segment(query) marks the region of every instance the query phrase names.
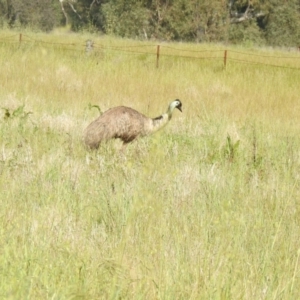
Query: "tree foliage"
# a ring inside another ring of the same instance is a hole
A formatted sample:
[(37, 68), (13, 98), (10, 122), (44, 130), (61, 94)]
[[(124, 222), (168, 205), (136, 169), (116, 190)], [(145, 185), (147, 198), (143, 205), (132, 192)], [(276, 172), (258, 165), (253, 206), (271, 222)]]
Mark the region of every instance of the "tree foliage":
[(106, 33), (111, 34), (115, 34), (124, 37), (137, 37), (139, 38), (146, 35), (149, 24), (149, 10), (145, 7), (141, 1), (129, 0), (113, 0), (108, 2), (102, 6), (102, 10), (105, 22), (104, 27)]
[(294, 45), (300, 46), (300, 1), (298, 0), (280, 1), (272, 0), (270, 5), (268, 14), (265, 21), (265, 31), (264, 31), (267, 43), (271, 45), (285, 46), (289, 46)]
[(33, 0), (29, 1), (15, 0), (0, 0), (0, 16), (2, 23), (5, 22), (12, 27), (19, 25), (23, 26), (27, 26), (40, 29), (44, 31), (49, 31), (53, 29), (58, 23), (60, 13), (58, 7), (58, 2), (54, 1), (44, 0)]
[(142, 39), (156, 38), (166, 40), (179, 40), (200, 42), (204, 41), (211, 42), (250, 43), (286, 46), (300, 46), (300, 0), (294, 0), (204, 0), (29, 0), (0, 0), (0, 22), (9, 26), (30, 26), (45, 31), (49, 31), (58, 25), (69, 24), (74, 31), (81, 30), (91, 30), (126, 37)]

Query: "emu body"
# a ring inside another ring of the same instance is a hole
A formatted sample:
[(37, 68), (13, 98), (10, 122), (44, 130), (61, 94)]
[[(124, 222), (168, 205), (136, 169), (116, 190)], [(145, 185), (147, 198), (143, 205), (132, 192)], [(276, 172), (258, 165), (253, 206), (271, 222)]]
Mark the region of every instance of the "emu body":
[(155, 118), (149, 118), (135, 110), (129, 107), (121, 106), (109, 109), (90, 124), (84, 131), (84, 141), (87, 147), (91, 149), (98, 149), (101, 142), (118, 138), (122, 140), (124, 144), (130, 143), (137, 138), (148, 135), (164, 127), (171, 119), (174, 108), (176, 108), (182, 111), (182, 105), (180, 100), (176, 98), (169, 106), (167, 112)]

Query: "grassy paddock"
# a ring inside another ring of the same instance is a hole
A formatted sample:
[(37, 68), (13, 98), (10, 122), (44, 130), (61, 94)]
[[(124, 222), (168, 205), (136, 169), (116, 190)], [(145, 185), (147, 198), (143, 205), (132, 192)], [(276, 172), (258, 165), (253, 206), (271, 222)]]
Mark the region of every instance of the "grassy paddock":
[[(155, 55), (138, 54), (134, 55), (118, 51), (98, 51), (90, 56), (79, 50), (73, 51), (40, 43), (27, 43), (22, 44), (0, 43), (0, 101), (1, 105), (0, 126), (0, 189), (1, 197), (0, 220), (0, 295), (2, 299), (300, 299), (299, 259), (300, 253), (300, 180), (300, 138), (299, 119), (300, 103), (299, 70), (294, 70), (231, 62), (224, 71), (221, 60), (197, 60), (161, 56), (159, 69), (155, 69)], [(165, 110), (170, 101), (179, 97), (183, 103), (183, 113), (176, 111), (170, 124), (159, 133), (131, 144), (124, 155), (119, 154), (120, 143), (114, 141), (102, 146), (97, 153), (86, 152), (81, 141), (83, 128), (99, 114), (98, 110), (90, 105), (99, 105), (102, 111), (117, 105), (128, 105), (154, 118)], [(84, 42), (90, 36), (66, 34), (47, 35), (28, 33), (34, 39), (62, 43)], [(93, 37), (96, 43), (113, 47), (139, 45), (138, 42), (102, 37)], [(221, 47), (212, 45), (168, 44), (173, 47), (184, 49), (217, 49)], [(254, 49), (254, 53), (266, 55), (269, 51)], [(276, 52), (277, 55), (296, 55)]]

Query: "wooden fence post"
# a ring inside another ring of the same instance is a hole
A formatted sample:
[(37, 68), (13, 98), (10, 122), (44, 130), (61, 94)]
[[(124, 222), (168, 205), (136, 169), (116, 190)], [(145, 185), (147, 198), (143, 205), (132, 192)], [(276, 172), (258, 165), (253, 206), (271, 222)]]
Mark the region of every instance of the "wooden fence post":
[(160, 45), (157, 45), (157, 55), (156, 64), (156, 68), (160, 67), (159, 66), (159, 61), (160, 49)]
[(94, 42), (91, 40), (87, 40), (86, 43), (86, 52), (87, 54), (91, 54), (92, 50), (93, 52), (93, 48)]
[(224, 53), (224, 67), (226, 70), (227, 60), (227, 50), (225, 50)]
[(22, 41), (22, 33), (20, 33), (19, 36), (19, 43), (23, 42)]

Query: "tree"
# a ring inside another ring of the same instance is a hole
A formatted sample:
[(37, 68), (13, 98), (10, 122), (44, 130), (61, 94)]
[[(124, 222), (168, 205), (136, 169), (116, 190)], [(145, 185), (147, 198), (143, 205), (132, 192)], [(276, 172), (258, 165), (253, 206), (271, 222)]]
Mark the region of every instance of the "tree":
[(7, 0), (6, 4), (1, 0), (0, 6), (4, 11), (4, 15), (6, 20), (9, 25), (13, 27), (18, 23), (22, 26), (29, 26), (40, 29), (46, 31), (52, 30), (57, 23), (57, 11), (53, 2), (54, 1), (42, 0), (33, 0), (29, 1), (15, 0)]
[(70, 23), (72, 30), (81, 30), (79, 29), (98, 31), (125, 37), (142, 38), (155, 38), (167, 40), (179, 40), (200, 42), (204, 41), (211, 42), (228, 41), (232, 43), (243, 43), (264, 44), (286, 46), (300, 46), (300, 0), (189, 0), (29, 0), (0, 0), (0, 26), (6, 23), (12, 27), (19, 25), (28, 26), (46, 31), (53, 29), (57, 25)]
[(165, 38), (178, 40), (199, 41), (218, 41), (226, 39), (226, 27), (227, 21), (226, 6), (225, 2), (204, 0), (206, 1), (192, 0), (188, 1), (184, 0), (173, 0), (172, 3), (168, 2), (168, 6), (164, 6), (163, 18), (161, 18), (160, 27), (159, 27), (161, 35)]
[(265, 16), (266, 14), (266, 10), (265, 12), (266, 6), (265, 1), (261, 0), (229, 0), (228, 5), (230, 20), (231, 23), (240, 23), (249, 20), (257, 20), (257, 19)]
[(109, 34), (113, 34), (118, 35), (124, 37), (130, 37), (137, 38), (147, 37), (147, 32), (149, 25), (149, 18), (150, 14), (148, 9), (143, 6), (143, 2), (132, 0), (112, 0), (102, 5), (102, 11), (104, 18), (104, 24), (105, 32)]
[(270, 3), (268, 13), (265, 19), (263, 24), (264, 28), (264, 33), (268, 44), (275, 46), (300, 46), (300, 4), (299, 0), (279, 1), (275, 0), (271, 0)]
[(71, 23), (73, 29), (77, 28), (78, 26), (78, 20), (80, 24), (82, 19), (81, 12), (78, 12), (78, 6), (80, 7), (77, 0), (59, 0), (62, 13), (63, 13), (65, 20), (65, 25), (67, 25), (70, 23), (70, 19), (72, 20)]
[(257, 0), (229, 0), (228, 5), (228, 9), (230, 24), (228, 31), (229, 37), (229, 42), (236, 44), (243, 43), (263, 44), (265, 42), (263, 36), (262, 31), (259, 25), (259, 21), (266, 15), (266, 8), (263, 1)]

